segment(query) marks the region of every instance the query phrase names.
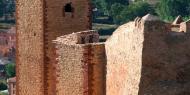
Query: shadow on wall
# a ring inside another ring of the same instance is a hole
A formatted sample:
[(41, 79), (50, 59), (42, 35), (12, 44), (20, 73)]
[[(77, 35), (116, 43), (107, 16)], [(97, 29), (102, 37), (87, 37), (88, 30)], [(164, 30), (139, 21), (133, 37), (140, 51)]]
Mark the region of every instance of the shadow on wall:
[(138, 95), (190, 95), (190, 90), (189, 92), (190, 84), (190, 54), (190, 47), (189, 43), (190, 41), (190, 37), (187, 33), (166, 31), (166, 27), (163, 23), (159, 22), (147, 22), (145, 23), (144, 32), (144, 38), (142, 56), (142, 62), (141, 77), (139, 87), (139, 91)]

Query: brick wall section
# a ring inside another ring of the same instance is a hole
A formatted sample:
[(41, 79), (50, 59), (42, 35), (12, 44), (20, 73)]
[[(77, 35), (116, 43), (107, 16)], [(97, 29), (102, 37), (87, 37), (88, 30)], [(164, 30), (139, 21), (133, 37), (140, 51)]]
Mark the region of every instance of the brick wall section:
[(89, 32), (82, 32), (74, 34), (68, 35), (61, 37), (56, 41), (57, 53), (59, 55), (57, 67), (56, 65), (56, 73), (57, 77), (56, 81), (57, 81), (56, 87), (56, 91), (57, 91), (56, 95), (105, 95), (105, 73), (104, 73), (106, 61), (105, 56), (105, 48), (103, 43), (89, 43), (91, 38), (92, 37), (93, 37), (92, 42), (98, 42), (98, 37), (97, 33)]
[[(44, 83), (47, 84), (44, 86), (47, 91), (46, 95), (55, 95), (55, 89), (54, 91), (55, 85), (54, 79), (55, 80), (53, 63), (55, 63), (54, 50), (54, 45), (51, 40), (55, 40), (57, 36), (58, 37), (62, 35), (69, 34), (75, 32), (87, 30), (91, 29), (91, 25), (90, 16), (91, 18), (90, 0), (44, 0), (45, 6), (45, 12), (44, 10), (45, 18), (45, 60), (45, 76), (47, 76), (45, 80), (49, 80), (48, 81)], [(64, 12), (64, 6), (70, 2), (73, 4), (71, 4), (74, 9), (73, 12)]]
[(106, 43), (107, 67), (107, 71), (106, 80), (107, 88), (106, 86), (107, 95), (167, 95), (189, 95), (190, 91), (188, 90), (190, 86), (189, 76), (190, 67), (190, 63), (189, 59), (190, 51), (189, 53), (190, 47), (189, 43), (190, 41), (190, 37), (188, 34), (180, 32), (173, 32), (169, 31), (168, 26), (166, 26), (164, 22), (157, 20), (146, 20), (143, 19), (138, 22), (131, 22), (122, 26), (116, 30), (112, 36), (108, 40)]
[[(91, 6), (89, 0), (69, 0), (71, 1), (65, 0), (18, 0), (17, 3), (17, 40), (17, 78), (18, 82), (17, 87), (19, 91), (17, 93), (20, 95), (42, 95), (40, 94), (49, 95), (55, 95), (55, 89), (56, 85), (55, 82), (54, 69), (53, 64), (57, 63), (56, 62), (55, 57), (55, 52), (54, 45), (51, 41), (56, 39), (56, 37), (67, 34), (79, 31), (87, 30), (91, 29)], [(70, 13), (64, 11), (64, 6), (71, 2), (72, 4), (72, 8), (74, 8), (74, 11)]]
[(17, 50), (16, 63), (17, 87), (17, 95), (44, 95), (44, 91), (43, 86), (44, 86), (43, 67), (44, 69), (43, 62), (44, 59), (43, 54), (44, 56), (43, 47), (43, 5), (42, 0), (17, 0), (17, 34), (16, 32), (17, 40)]

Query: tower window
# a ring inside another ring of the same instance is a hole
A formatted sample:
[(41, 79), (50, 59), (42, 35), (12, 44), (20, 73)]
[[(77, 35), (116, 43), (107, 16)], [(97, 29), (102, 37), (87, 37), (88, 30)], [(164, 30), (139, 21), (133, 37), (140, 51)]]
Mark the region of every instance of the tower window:
[(93, 43), (93, 35), (90, 35), (89, 38), (89, 43)]
[(72, 4), (70, 3), (66, 4), (64, 7), (64, 11), (67, 12), (73, 12)]

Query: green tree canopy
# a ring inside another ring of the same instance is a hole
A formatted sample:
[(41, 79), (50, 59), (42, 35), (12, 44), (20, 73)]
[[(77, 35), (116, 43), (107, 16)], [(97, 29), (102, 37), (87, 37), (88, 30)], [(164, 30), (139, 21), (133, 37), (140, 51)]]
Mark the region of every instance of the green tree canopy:
[(110, 15), (112, 16), (114, 23), (120, 23), (121, 21), (121, 15), (120, 14), (125, 7), (125, 6), (119, 3), (116, 3), (112, 5), (110, 11)]
[[(6, 90), (7, 88), (7, 87), (6, 83), (0, 82), (0, 90)], [(1, 94), (0, 93), (0, 95), (1, 95)]]
[(117, 7), (119, 11), (121, 9), (123, 8), (123, 10), (118, 12), (119, 13), (115, 12), (115, 14), (113, 16), (115, 22), (118, 22), (116, 23), (121, 24), (127, 22), (131, 20), (134, 20), (137, 16), (140, 17), (141, 17), (149, 13), (154, 14), (154, 10), (147, 2), (140, 1), (136, 2), (127, 6), (122, 6), (118, 4), (114, 6), (118, 6), (114, 9), (113, 7), (112, 10), (113, 11), (117, 11)]
[(5, 67), (5, 69), (6, 75), (10, 78), (11, 77), (15, 77), (15, 71), (16, 73), (15, 68), (15, 64), (11, 63), (9, 65), (8, 63)]
[(180, 15), (185, 17), (186, 16), (190, 15), (190, 0), (161, 0), (159, 4), (157, 6), (156, 10), (158, 15), (163, 19), (167, 20), (171, 21), (169, 20), (174, 20), (176, 16)]
[(3, 14), (5, 13), (6, 4), (5, 0), (0, 0), (0, 17), (4, 15)]
[(129, 3), (129, 1), (127, 0), (93, 0), (93, 2), (100, 11), (104, 12), (105, 15), (109, 15), (110, 17), (110, 10), (112, 5), (116, 3), (118, 3), (124, 5), (128, 5)]

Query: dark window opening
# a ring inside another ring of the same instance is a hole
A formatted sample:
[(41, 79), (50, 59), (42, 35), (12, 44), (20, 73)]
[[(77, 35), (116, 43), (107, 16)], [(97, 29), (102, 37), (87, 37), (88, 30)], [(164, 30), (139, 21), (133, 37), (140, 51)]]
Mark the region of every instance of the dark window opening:
[(83, 36), (81, 39), (81, 44), (85, 44), (85, 38)]
[(6, 40), (6, 45), (8, 45), (8, 40)]
[(67, 12), (73, 12), (72, 3), (69, 3), (64, 6), (64, 11)]
[(93, 35), (90, 35), (89, 38), (89, 43), (93, 43)]

